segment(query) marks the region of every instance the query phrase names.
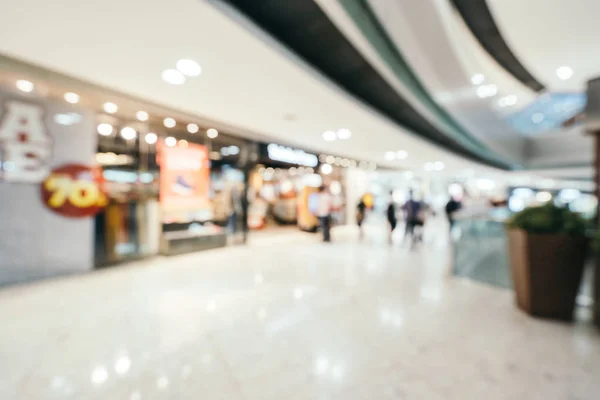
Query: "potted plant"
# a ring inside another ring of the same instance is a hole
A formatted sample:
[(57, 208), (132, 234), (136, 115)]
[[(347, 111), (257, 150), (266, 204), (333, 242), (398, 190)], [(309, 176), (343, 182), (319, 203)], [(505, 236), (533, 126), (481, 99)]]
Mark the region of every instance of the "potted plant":
[(545, 205), (527, 208), (508, 220), (508, 244), (511, 269), (518, 307), (534, 316), (571, 321), (580, 284), (588, 246), (586, 235), (586, 223), (580, 216), (566, 208), (549, 203)]

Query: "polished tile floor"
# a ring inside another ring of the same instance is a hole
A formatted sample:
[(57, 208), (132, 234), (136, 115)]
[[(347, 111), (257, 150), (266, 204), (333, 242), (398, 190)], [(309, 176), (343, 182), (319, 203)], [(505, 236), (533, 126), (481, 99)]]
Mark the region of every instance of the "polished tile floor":
[(449, 399), (528, 400), (600, 399), (600, 333), (588, 325), (573, 326), (528, 318), (515, 309), (510, 291), (450, 276), (445, 238), (426, 234), (426, 243), (411, 251), (401, 245), (388, 246), (384, 237), (359, 243), (349, 232), (337, 231), (332, 244), (319, 243), (316, 236), (299, 233), (263, 237), (250, 245), (171, 258), (160, 258), (90, 274), (0, 290), (0, 400), (74, 399), (144, 400), (148, 399), (307, 400)]

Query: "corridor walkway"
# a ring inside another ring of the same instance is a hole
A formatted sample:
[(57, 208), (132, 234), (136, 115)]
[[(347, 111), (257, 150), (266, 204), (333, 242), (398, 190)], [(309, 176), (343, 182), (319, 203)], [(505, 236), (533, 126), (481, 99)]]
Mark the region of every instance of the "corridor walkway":
[(251, 245), (170, 258), (160, 258), (90, 274), (0, 290), (0, 400), (92, 399), (115, 400), (183, 399), (265, 400), (386, 399), (535, 400), (598, 399), (600, 388), (600, 333), (590, 326), (574, 326), (532, 319), (515, 310), (511, 292), (448, 276), (448, 251), (443, 240), (431, 240), (412, 252), (398, 244), (391, 248), (382, 240), (359, 243), (349, 235), (340, 233), (333, 244), (321, 244), (313, 234), (292, 234), (272, 244), (264, 240)]

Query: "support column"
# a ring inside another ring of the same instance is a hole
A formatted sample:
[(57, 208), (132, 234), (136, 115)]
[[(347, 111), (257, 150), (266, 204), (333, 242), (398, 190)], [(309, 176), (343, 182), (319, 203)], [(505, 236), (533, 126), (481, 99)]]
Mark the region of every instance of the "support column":
[[(586, 117), (586, 130), (594, 136), (594, 164), (595, 170), (594, 177), (596, 198), (600, 199), (600, 78), (596, 78), (588, 81), (587, 92), (587, 101), (585, 113)], [(600, 255), (596, 255), (594, 278), (594, 320), (596, 325), (600, 326)], [(597, 214), (597, 224), (600, 228), (600, 202)]]

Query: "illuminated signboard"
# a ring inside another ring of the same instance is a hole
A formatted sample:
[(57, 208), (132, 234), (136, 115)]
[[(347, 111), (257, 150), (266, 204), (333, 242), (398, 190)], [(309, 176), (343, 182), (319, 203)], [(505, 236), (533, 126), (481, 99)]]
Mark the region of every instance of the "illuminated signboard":
[(268, 156), (271, 160), (286, 163), (300, 165), (308, 167), (316, 167), (318, 164), (318, 158), (316, 155), (304, 152), (303, 150), (295, 149), (271, 143), (267, 147)]
[(0, 126), (0, 153), (3, 159), (0, 165), (0, 180), (11, 182), (39, 183), (50, 173), (49, 161), (52, 149), (52, 141), (44, 124), (44, 110), (38, 105), (16, 101), (8, 101), (3, 104), (4, 113)]

